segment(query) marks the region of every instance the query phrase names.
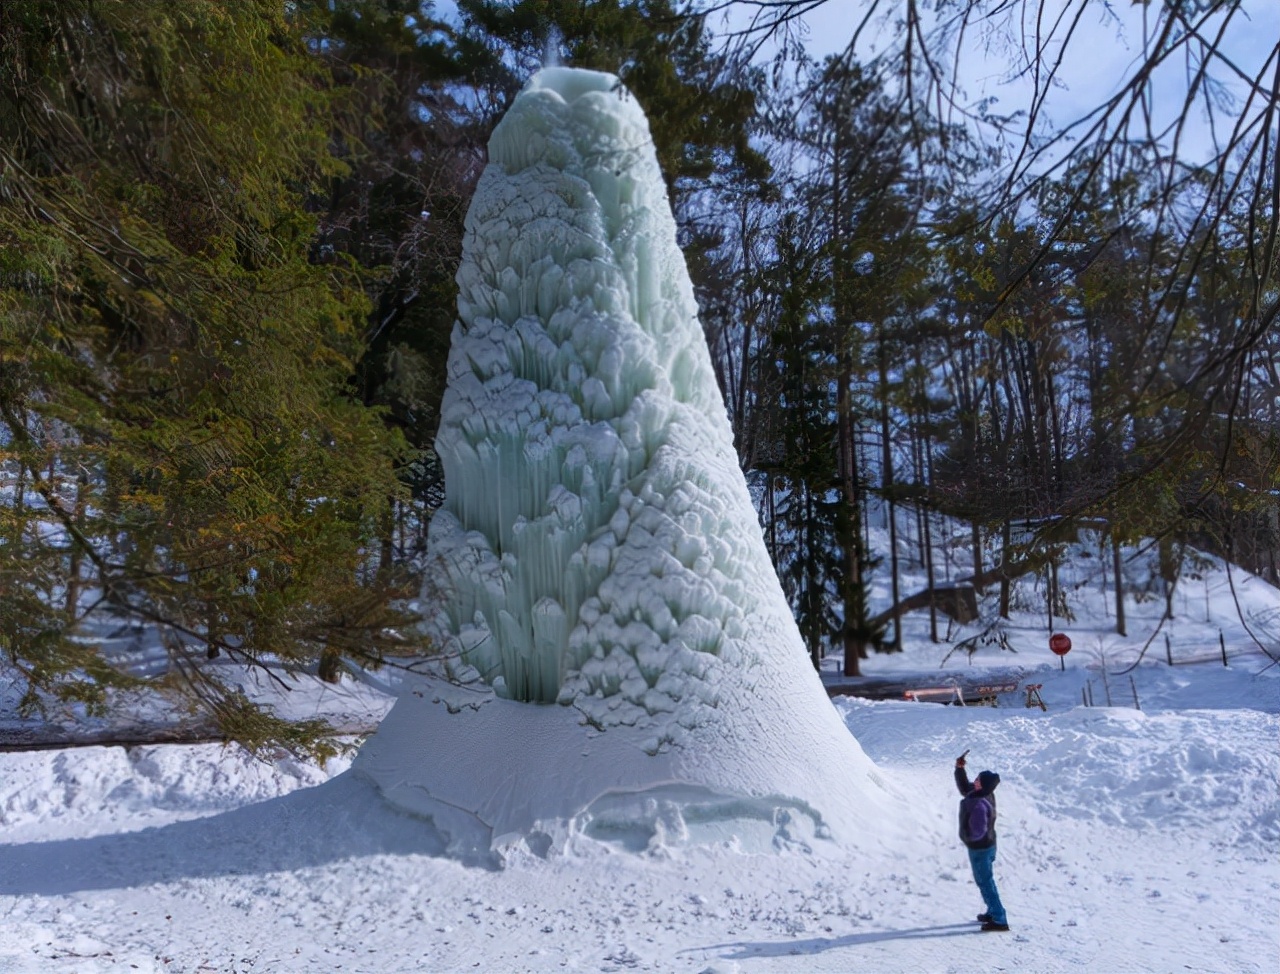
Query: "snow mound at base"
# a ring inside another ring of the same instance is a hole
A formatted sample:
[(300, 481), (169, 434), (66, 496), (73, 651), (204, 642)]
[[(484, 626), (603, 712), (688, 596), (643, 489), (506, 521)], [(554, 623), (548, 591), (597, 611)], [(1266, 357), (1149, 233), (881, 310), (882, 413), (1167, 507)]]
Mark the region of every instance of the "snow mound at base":
[[(544, 857), (603, 843), (623, 851), (661, 855), (674, 846), (711, 843), (746, 852), (813, 852), (860, 845), (858, 835), (884, 840), (902, 807), (828, 706), (835, 727), (825, 738), (800, 725), (794, 742), (780, 734), (731, 732), (730, 720), (717, 730), (694, 729), (677, 745), (650, 755), (628, 728), (597, 729), (584, 724), (574, 708), (509, 702), (490, 692), (425, 681), (403, 694), (375, 736), (367, 741), (353, 764), (353, 774), (370, 779), (393, 804), (430, 820), (454, 856), (471, 859), (494, 852), (500, 861), (526, 853)], [(816, 767), (829, 772), (824, 782), (814, 780)]]

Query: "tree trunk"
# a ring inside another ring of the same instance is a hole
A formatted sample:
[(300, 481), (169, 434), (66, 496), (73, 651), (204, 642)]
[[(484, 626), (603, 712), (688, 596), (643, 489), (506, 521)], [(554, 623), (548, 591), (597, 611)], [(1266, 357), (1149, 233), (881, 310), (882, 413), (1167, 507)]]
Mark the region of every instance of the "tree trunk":
[(861, 635), (860, 617), (863, 613), (857, 591), (864, 585), (859, 500), (857, 486), (856, 451), (853, 433), (850, 366), (847, 353), (843, 356), (837, 385), (839, 415), (838, 422), (841, 492), (844, 515), (838, 522), (844, 527), (840, 544), (844, 555), (845, 569), (842, 604), (844, 617), (843, 626), (844, 676), (860, 676), (859, 660), (866, 654), (865, 641)]
[(999, 610), (999, 615), (1005, 619), (1010, 619), (1010, 591), (1011, 581), (1008, 574), (1009, 556), (1009, 551), (1011, 544), (1011, 521), (1007, 516), (1002, 524), (1001, 576)]
[(332, 649), (325, 649), (321, 655), (318, 666), (317, 674), (320, 679), (328, 683), (339, 683), (342, 670), (342, 658), (340, 653)]
[[(938, 643), (937, 608), (937, 601), (934, 595), (936, 588), (932, 543), (932, 532), (931, 511), (927, 496), (922, 496), (918, 505), (922, 515), (922, 540), (923, 562), (926, 572), (926, 589), (929, 593), (930, 640), (934, 643)], [(926, 462), (926, 451), (919, 435), (920, 423), (916, 414), (912, 439), (913, 457), (917, 482), (927, 491), (931, 478)], [(899, 600), (895, 591), (894, 596), (895, 606)], [(900, 640), (897, 648), (901, 649)], [(902, 617), (899, 611), (897, 618)]]
[[(64, 611), (69, 622), (75, 622), (81, 586), (81, 565), (84, 554), (77, 539), (71, 538), (70, 542), (68, 576)], [(87, 479), (82, 473), (76, 480), (76, 497), (73, 518), (78, 529), (83, 530), (85, 518)]]
[(1124, 589), (1122, 571), (1121, 544), (1113, 530), (1112, 535), (1113, 561), (1113, 571), (1115, 579), (1115, 597), (1116, 631), (1119, 636), (1127, 636), (1124, 603)]
[(394, 536), (396, 523), (395, 518), (395, 499), (388, 497), (387, 506), (382, 517), (379, 560), (379, 573), (384, 576), (389, 576), (393, 570), (395, 547)]
[(1159, 548), (1159, 560), (1162, 579), (1164, 584), (1165, 606), (1164, 618), (1171, 621), (1174, 617), (1173, 602), (1174, 593), (1178, 578), (1181, 559), (1180, 552), (1175, 552), (1173, 543), (1166, 538), (1160, 541)]
[[(975, 518), (971, 523), (972, 558), (973, 562), (973, 574), (975, 578), (980, 578), (983, 572), (982, 544), (981, 527), (979, 521)], [(975, 591), (978, 596), (983, 596), (983, 587), (976, 587)]]
[(768, 532), (767, 534), (770, 559), (776, 570), (779, 564), (777, 548), (777, 519), (774, 474), (768, 473), (766, 479), (766, 512)]
[(1064, 475), (1063, 437), (1056, 393), (1051, 371), (1046, 378), (1049, 412), (1051, 423), (1049, 448), (1052, 452), (1052, 477), (1051, 494), (1056, 508), (1061, 506), (1063, 499)]
[(918, 504), (913, 509), (913, 515), (915, 522), (915, 554), (916, 562), (920, 568), (924, 567), (926, 561), (925, 552), (925, 530), (922, 506)]
[[(816, 635), (819, 629), (814, 617), (815, 612), (821, 612), (821, 600), (814, 596), (820, 585), (817, 575), (817, 564), (813, 555), (812, 534), (810, 534), (806, 546), (804, 590), (800, 603), (804, 606), (804, 628), (803, 637), (808, 647), (812, 664), (815, 670), (820, 672), (821, 661), (820, 640)], [(816, 519), (813, 502), (813, 492), (806, 484), (804, 489), (805, 505), (805, 532), (811, 532)]]
[[(748, 390), (751, 380), (751, 343), (753, 339), (754, 313), (754, 309), (742, 316), (742, 329), (739, 368), (734, 406), (733, 426), (738, 443), (740, 461), (747, 462), (755, 451), (746, 441), (748, 430), (753, 429), (753, 424), (748, 423), (746, 415), (747, 409)], [(741, 242), (742, 265), (739, 272), (741, 279), (747, 281), (751, 272), (750, 258), (751, 254), (748, 202), (744, 196), (739, 215), (739, 231)]]
[(219, 627), (216, 608), (211, 606), (208, 612), (206, 624), (206, 658), (211, 660), (220, 657), (220, 650), (217, 644)]
[[(933, 562), (929, 511), (925, 509), (924, 529), (927, 583), (927, 589), (930, 594), (929, 604), (930, 624), (930, 638), (932, 643), (938, 643), (937, 608), (936, 600), (933, 596), (935, 589), (934, 566)], [(894, 598), (896, 604), (898, 600), (896, 594)], [(897, 648), (901, 649), (900, 641)]]
[[(899, 564), (896, 525), (896, 504), (894, 500), (895, 482), (890, 431), (887, 348), (881, 334), (878, 352), (882, 449), (882, 488), (888, 510), (890, 543), (890, 569), (893, 606), (897, 606), (900, 600), (899, 579)], [(894, 614), (894, 632), (892, 647), (896, 652), (902, 649), (900, 612)]]
[(1108, 589), (1108, 572), (1106, 542), (1106, 535), (1099, 535), (1100, 546), (1098, 554), (1100, 569), (1100, 588), (1099, 593), (1101, 597), (1105, 615), (1109, 618), (1111, 610), (1105, 599)]
[(394, 507), (395, 522), (396, 550), (402, 554), (410, 550), (410, 542), (408, 536), (407, 515), (408, 503), (403, 501), (397, 500)]
[(1054, 620), (1058, 581), (1056, 559), (1051, 557), (1049, 563), (1046, 567), (1046, 591), (1048, 611), (1048, 627), (1051, 635), (1054, 630)]

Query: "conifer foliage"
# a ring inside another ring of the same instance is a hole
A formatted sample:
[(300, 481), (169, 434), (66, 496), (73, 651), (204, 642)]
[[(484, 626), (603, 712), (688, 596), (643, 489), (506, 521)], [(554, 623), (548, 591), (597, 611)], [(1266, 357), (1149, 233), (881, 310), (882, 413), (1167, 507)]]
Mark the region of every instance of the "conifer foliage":
[(30, 683), (25, 705), (35, 707), (47, 692), (101, 706), (104, 688), (125, 680), (99, 653), (95, 635), (132, 622), (162, 634), (187, 685), (228, 734), (256, 747), (271, 742), (311, 747), (319, 727), (291, 727), (258, 712), (196, 662), (220, 654), (255, 664), (309, 665), (346, 656), (375, 660), (401, 620), (394, 575), (366, 572), (366, 553), (387, 507), (402, 491), (395, 470), (407, 457), (402, 438), (349, 392), (354, 363), (361, 354), (368, 299), (347, 263), (310, 259), (317, 226), (306, 205), (310, 193), (345, 170), (330, 151), (330, 120), (345, 94), (312, 53), (305, 6), (258, 0), (234, 3), (35, 0), (0, 5), (0, 464), (0, 652)]

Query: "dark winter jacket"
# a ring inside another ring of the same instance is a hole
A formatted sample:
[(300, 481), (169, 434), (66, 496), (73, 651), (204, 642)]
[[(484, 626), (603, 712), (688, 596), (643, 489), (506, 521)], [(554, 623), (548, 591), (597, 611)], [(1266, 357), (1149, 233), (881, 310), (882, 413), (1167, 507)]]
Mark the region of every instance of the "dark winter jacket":
[(994, 791), (1000, 777), (990, 772), (983, 772), (978, 778), (986, 786), (981, 790), (975, 791), (964, 768), (955, 768), (955, 779), (957, 787), (963, 796), (959, 810), (959, 836), (966, 846), (972, 849), (990, 848), (996, 844), (995, 824), (997, 815)]

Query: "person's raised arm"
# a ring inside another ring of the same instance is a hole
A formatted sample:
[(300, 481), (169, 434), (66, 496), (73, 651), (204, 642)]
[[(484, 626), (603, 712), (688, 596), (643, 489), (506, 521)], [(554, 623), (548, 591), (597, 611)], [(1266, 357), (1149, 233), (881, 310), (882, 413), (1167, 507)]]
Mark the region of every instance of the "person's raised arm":
[(956, 759), (954, 776), (956, 785), (962, 796), (968, 794), (972, 787), (971, 783), (966, 770), (966, 757), (970, 750), (966, 749), (966, 751)]

